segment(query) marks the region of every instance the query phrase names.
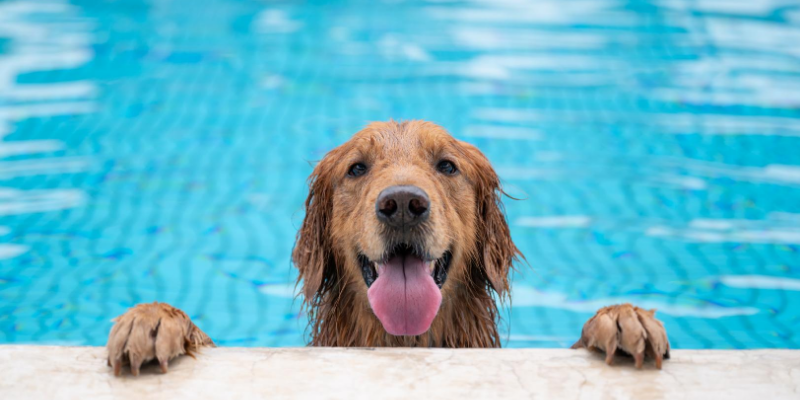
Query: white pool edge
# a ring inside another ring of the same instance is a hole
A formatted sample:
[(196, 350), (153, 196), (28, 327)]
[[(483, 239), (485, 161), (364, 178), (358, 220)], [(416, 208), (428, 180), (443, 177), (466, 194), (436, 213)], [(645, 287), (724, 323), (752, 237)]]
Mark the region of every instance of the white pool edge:
[(142, 399), (267, 398), (274, 399), (315, 398), (359, 399), (484, 398), (541, 398), (720, 399), (800, 399), (800, 351), (794, 350), (675, 350), (660, 372), (650, 363), (642, 370), (636, 370), (630, 361), (622, 359), (613, 368), (605, 365), (601, 357), (582, 350), (552, 349), (356, 349), (334, 348), (218, 348), (205, 350), (196, 360), (185, 356), (171, 364), (169, 373), (161, 374), (156, 366), (145, 367), (141, 376), (114, 377), (105, 363), (105, 348), (25, 345), (0, 345), (0, 396), (4, 399), (82, 399), (93, 398)]

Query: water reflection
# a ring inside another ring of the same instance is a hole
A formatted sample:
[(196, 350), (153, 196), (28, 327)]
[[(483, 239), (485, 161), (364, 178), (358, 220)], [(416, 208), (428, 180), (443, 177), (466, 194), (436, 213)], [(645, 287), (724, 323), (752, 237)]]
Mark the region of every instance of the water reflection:
[[(20, 122), (32, 119), (43, 119), (89, 113), (96, 109), (97, 87), (92, 81), (36, 78), (85, 65), (92, 60), (91, 37), (92, 23), (81, 16), (76, 8), (65, 1), (50, 1), (45, 3), (7, 2), (0, 3), (0, 35), (5, 41), (4, 52), (0, 53), (0, 161), (0, 180), (6, 182), (28, 176), (82, 172), (88, 168), (88, 159), (81, 157), (59, 157), (66, 146), (57, 133), (46, 139), (32, 139), (23, 131), (16, 129)], [(4, 216), (45, 212), (77, 207), (85, 203), (85, 193), (78, 189), (24, 188), (0, 187), (0, 217)], [(24, 245), (5, 243), (0, 245), (0, 259), (7, 260), (24, 254), (30, 247)], [(5, 235), (14, 235), (7, 227)]]
[(77, 0), (73, 3), (0, 2), (0, 170), (4, 243), (0, 249), (0, 319), (0, 340), (102, 344), (110, 318), (133, 303), (158, 299), (183, 307), (220, 343), (247, 345), (302, 345), (305, 325), (294, 295), (294, 273), (288, 258), (299, 221), (311, 164), (370, 120), (417, 118), (436, 120), (461, 138), (478, 145), (492, 161), (510, 192), (525, 201), (505, 201), (514, 239), (532, 264), (516, 273), (513, 307), (506, 314), (510, 346), (568, 346), (593, 308), (609, 302), (630, 301), (660, 309), (676, 348), (799, 347), (793, 328), (800, 317), (800, 295), (795, 287), (800, 269), (800, 113), (798, 109), (798, 10), (791, 1), (441, 1), (333, 2), (308, 4), (205, 0), (191, 2), (122, 0), (111, 5)]

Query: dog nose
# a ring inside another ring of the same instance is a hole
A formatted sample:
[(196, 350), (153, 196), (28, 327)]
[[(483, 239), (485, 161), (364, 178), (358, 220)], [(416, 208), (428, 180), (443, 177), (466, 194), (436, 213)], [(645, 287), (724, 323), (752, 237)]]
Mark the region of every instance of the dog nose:
[(426, 193), (418, 187), (409, 185), (403, 185), (399, 186), (392, 186), (385, 189), (379, 194), (376, 204), (376, 212), (378, 219), (391, 226), (397, 228), (412, 227), (427, 219), (429, 212), (429, 199)]

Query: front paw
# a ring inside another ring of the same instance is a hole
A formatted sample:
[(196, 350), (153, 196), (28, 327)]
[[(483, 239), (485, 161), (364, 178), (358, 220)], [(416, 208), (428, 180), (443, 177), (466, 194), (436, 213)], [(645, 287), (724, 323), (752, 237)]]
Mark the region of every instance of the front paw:
[(637, 369), (642, 367), (645, 355), (654, 359), (657, 368), (661, 369), (663, 359), (669, 359), (669, 344), (664, 326), (661, 322), (654, 317), (655, 310), (645, 310), (630, 304), (624, 304), (606, 307), (599, 310), (596, 315), (587, 321), (583, 328), (581, 338), (572, 347), (573, 349), (582, 348), (605, 351), (607, 364), (612, 365), (614, 357), (618, 350), (633, 356)]
[(112, 367), (115, 375), (119, 376), (123, 365), (129, 364), (133, 375), (138, 377), (141, 364), (157, 358), (160, 365), (162, 372), (166, 373), (169, 360), (183, 354), (193, 356), (192, 352), (203, 346), (214, 346), (213, 341), (193, 323), (184, 312), (165, 303), (155, 303), (149, 304), (139, 304), (115, 319), (115, 324), (111, 330), (107, 344), (108, 354), (108, 365)]

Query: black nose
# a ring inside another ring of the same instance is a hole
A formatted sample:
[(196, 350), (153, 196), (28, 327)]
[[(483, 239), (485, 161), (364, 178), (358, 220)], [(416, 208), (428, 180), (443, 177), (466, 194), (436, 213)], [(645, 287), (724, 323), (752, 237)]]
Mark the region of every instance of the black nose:
[(391, 226), (397, 228), (406, 228), (414, 226), (427, 219), (429, 212), (429, 199), (426, 193), (421, 189), (415, 186), (404, 185), (402, 186), (394, 186), (384, 189), (379, 195), (376, 204), (376, 212), (378, 219)]

